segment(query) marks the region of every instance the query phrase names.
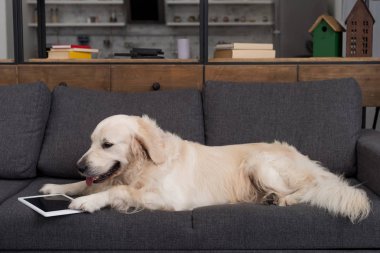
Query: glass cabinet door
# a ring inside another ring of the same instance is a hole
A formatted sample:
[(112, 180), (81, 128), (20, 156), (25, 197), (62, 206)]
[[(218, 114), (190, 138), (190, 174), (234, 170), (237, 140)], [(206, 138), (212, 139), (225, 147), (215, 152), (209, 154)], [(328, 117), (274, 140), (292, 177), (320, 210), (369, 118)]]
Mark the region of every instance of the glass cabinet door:
[[(273, 52), (267, 51), (274, 58), (273, 35), (275, 20), (275, 5), (274, 0), (209, 0), (208, 9), (208, 56), (210, 61), (234, 58), (236, 53), (238, 58), (249, 57), (249, 53), (254, 53), (247, 51), (254, 48), (254, 44), (266, 44), (265, 48)], [(245, 51), (236, 51), (241, 49), (240, 46), (243, 46)], [(244, 43), (237, 48), (236, 43)]]
[[(88, 47), (95, 50), (91, 57), (96, 59), (175, 59), (179, 58), (186, 61), (196, 61), (199, 57), (199, 1), (171, 0), (45, 0), (46, 28), (46, 43), (48, 48), (67, 45), (81, 46)], [(28, 24), (28, 29), (36, 34), (37, 26), (36, 8), (37, 0), (27, 0)]]

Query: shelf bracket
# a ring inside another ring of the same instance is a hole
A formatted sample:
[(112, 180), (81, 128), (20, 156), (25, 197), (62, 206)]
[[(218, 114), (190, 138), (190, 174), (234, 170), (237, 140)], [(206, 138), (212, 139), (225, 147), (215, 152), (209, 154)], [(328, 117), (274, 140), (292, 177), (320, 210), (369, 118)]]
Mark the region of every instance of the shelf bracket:
[(13, 12), (13, 21), (14, 41), (14, 55), (15, 63), (18, 64), (23, 63), (24, 59), (23, 37), (23, 27), (22, 6), (22, 0), (13, 0), (13, 6), (12, 4)]
[(37, 27), (38, 47), (38, 57), (41, 58), (47, 58), (46, 51), (46, 24), (45, 5), (45, 0), (37, 0), (37, 14), (38, 18), (37, 23)]

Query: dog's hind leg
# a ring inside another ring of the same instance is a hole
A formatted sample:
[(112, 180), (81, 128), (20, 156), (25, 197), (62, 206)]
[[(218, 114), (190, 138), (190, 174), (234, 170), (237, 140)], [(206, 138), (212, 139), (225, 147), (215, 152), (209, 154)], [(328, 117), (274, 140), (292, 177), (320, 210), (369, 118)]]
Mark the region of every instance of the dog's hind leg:
[(287, 157), (271, 152), (263, 151), (258, 153), (253, 153), (245, 160), (243, 168), (246, 174), (251, 180), (253, 186), (258, 193), (259, 198), (258, 202), (265, 204), (273, 204), (282, 206), (285, 205), (290, 205), (298, 203), (297, 198), (293, 198), (292, 194), (300, 190), (292, 184), (289, 179), (288, 171), (293, 165), (294, 167), (292, 160)]

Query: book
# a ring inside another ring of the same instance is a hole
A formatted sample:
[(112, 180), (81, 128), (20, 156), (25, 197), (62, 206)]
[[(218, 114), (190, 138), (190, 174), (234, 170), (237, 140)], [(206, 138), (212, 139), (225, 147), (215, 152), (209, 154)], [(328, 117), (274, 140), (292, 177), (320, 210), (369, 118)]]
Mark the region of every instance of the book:
[(229, 44), (217, 44), (215, 48), (218, 50), (231, 49), (251, 50), (273, 50), (273, 44), (269, 43), (231, 43)]
[(92, 59), (92, 54), (89, 52), (82, 52), (70, 51), (58, 50), (56, 51), (49, 51), (48, 54), (48, 59)]
[(55, 49), (63, 49), (78, 48), (86, 49), (90, 49), (92, 48), (88, 45), (78, 45), (72, 44), (70, 45), (52, 45), (52, 48)]
[(275, 58), (276, 52), (275, 50), (235, 50), (228, 49), (224, 50), (215, 50), (214, 54), (214, 58)]
[(58, 48), (52, 48), (50, 51), (56, 52), (61, 51), (70, 52), (68, 51), (77, 52), (81, 52), (94, 53), (98, 53), (99, 51), (98, 49), (84, 48), (68, 48), (66, 49), (62, 48), (56, 49)]

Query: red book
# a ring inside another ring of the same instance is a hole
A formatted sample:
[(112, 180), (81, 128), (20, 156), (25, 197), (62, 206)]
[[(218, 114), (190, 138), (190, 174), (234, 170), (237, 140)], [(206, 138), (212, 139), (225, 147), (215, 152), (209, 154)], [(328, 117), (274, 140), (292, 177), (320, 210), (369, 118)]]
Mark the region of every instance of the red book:
[(78, 45), (72, 44), (70, 45), (53, 45), (52, 48), (55, 49), (63, 49), (78, 48), (86, 49), (90, 49), (92, 48), (88, 45)]

